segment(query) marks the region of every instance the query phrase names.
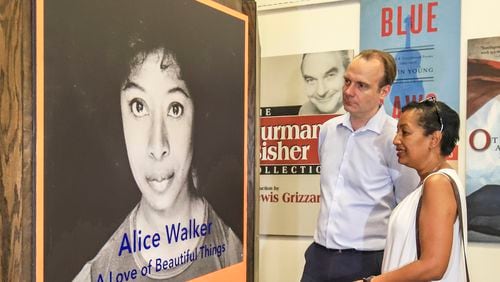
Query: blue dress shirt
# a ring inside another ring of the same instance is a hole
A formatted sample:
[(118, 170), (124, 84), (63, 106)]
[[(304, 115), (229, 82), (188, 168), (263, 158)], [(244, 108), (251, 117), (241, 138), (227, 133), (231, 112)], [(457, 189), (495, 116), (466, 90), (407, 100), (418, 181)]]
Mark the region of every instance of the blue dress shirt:
[(384, 250), (388, 221), (391, 211), (401, 200), (415, 189), (419, 182), (419, 178), (415, 170), (398, 163), (395, 147), (392, 143), (397, 127), (397, 121), (385, 113), (384, 109), (381, 107), (365, 126), (354, 131), (351, 125), (349, 113), (331, 119), (324, 123), (321, 128), (318, 142), (321, 170), (320, 180), (321, 192), (320, 210), (314, 237), (315, 242), (328, 248), (333, 249)]

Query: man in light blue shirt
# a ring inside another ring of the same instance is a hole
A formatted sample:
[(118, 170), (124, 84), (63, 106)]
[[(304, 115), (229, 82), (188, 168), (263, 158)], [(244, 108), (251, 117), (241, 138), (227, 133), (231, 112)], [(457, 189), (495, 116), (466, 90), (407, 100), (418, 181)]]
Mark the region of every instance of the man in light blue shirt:
[(318, 281), (352, 281), (379, 274), (382, 260), (389, 216), (393, 208), (418, 185), (419, 178), (414, 170), (399, 164), (392, 141), (396, 132), (397, 121), (386, 114), (382, 105), (385, 98), (389, 93), (396, 74), (396, 63), (390, 54), (376, 50), (365, 50), (355, 57), (344, 74), (343, 105), (347, 113), (329, 120), (322, 125), (318, 143), (321, 167), (321, 196), (320, 209), (314, 241), (305, 253), (306, 263), (301, 282)]

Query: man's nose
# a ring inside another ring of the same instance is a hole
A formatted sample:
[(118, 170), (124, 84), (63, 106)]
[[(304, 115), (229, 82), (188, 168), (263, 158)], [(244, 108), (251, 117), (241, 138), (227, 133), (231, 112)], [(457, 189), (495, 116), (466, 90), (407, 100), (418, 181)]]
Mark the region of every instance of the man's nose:
[(349, 84), (344, 84), (343, 89), (343, 94), (346, 95), (351, 96), (353, 95), (352, 86), (353, 84), (351, 83)]
[(169, 149), (168, 134), (165, 121), (162, 116), (157, 116), (153, 118), (150, 131), (149, 142), (148, 147), (149, 153), (149, 157), (155, 160), (161, 160), (166, 157), (169, 153)]

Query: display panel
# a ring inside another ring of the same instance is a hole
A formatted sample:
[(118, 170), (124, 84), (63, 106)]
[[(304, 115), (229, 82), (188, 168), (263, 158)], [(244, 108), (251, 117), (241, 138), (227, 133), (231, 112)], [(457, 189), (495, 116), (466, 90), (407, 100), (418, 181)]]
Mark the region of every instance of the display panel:
[(249, 149), (247, 135), (247, 17), (211, 1), (144, 1), (119, 3), (115, 1), (71, 1), (47, 0), (37, 4), (37, 211), (36, 216), (37, 233), (36, 256), (38, 281), (106, 281), (137, 280), (184, 281), (194, 279), (225, 279), (242, 281), (246, 278), (247, 212), (247, 158)]
[(467, 76), (467, 117), (466, 126), (467, 130), (466, 149), (466, 180), (469, 241), (486, 242), (500, 242), (500, 134), (500, 128), (498, 122), (500, 118), (500, 37), (490, 37), (486, 38), (472, 39), (468, 41)]
[[(320, 199), (320, 185), (319, 181), (320, 167), (317, 141), (321, 124), (335, 116), (345, 113), (342, 102), (342, 88), (344, 84), (344, 73), (353, 56), (353, 50), (334, 50), (330, 51), (270, 57), (263, 58), (261, 63), (260, 160), (259, 213), (260, 211), (259, 234), (269, 235), (312, 236), (315, 229)], [(294, 220), (283, 220), (287, 218)]]

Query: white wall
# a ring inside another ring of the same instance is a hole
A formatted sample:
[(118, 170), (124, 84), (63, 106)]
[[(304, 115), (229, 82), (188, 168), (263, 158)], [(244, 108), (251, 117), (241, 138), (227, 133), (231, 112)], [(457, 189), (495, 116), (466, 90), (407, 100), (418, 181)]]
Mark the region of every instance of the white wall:
[[(282, 9), (262, 11), (258, 11), (258, 23), (262, 57), (332, 50), (353, 49), (356, 55), (359, 50), (359, 0), (352, 0)], [(299, 281), (304, 263), (303, 253), (312, 240), (312, 237), (259, 236), (259, 276), (260, 282), (280, 282)], [(498, 21), (500, 9), (500, 0), (462, 0), (461, 53), (460, 94), (460, 109), (462, 124), (465, 125), (466, 93), (466, 65), (467, 39), (496, 36), (500, 36), (500, 25)], [(489, 244), (469, 243), (468, 254), (468, 263), (472, 281), (499, 281), (497, 274), (500, 257), (500, 244)], [(459, 173), (464, 181), (465, 158), (465, 126), (461, 127)]]

